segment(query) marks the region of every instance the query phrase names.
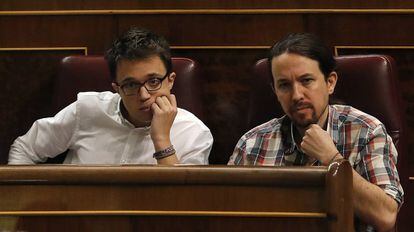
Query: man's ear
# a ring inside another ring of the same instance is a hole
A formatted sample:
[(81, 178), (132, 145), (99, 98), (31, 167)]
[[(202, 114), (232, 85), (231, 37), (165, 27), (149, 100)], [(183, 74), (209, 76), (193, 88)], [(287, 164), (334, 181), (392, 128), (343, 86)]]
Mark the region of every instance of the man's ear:
[(112, 82), (111, 85), (114, 91), (118, 93), (119, 93), (119, 87), (116, 83)]
[(338, 77), (337, 73), (335, 72), (331, 72), (328, 77), (326, 83), (327, 81), (328, 91), (329, 95), (333, 94), (334, 92)]
[(171, 72), (169, 76), (167, 77), (168, 81), (168, 86), (170, 91), (171, 90), (174, 84), (175, 78), (176, 78), (176, 74), (175, 72)]

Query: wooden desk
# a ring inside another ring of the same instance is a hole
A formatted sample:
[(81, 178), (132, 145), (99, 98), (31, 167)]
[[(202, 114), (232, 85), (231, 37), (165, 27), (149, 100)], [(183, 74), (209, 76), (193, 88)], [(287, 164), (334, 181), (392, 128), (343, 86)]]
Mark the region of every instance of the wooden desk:
[(331, 165), (330, 169), (313, 167), (304, 168), (270, 167), (183, 166), (175, 167), (139, 166), (0, 166), (0, 228), (4, 230), (39, 231), (267, 231), (283, 231), (287, 228), (291, 231), (353, 231), (352, 182), (352, 171), (348, 162), (344, 161)]

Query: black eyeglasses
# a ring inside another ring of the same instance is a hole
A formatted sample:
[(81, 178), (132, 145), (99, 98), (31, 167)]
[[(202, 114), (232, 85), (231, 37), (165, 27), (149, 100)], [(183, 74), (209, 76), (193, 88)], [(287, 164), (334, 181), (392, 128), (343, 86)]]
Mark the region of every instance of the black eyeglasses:
[(164, 79), (168, 77), (169, 73), (167, 73), (164, 77), (160, 78), (151, 78), (146, 81), (142, 83), (131, 81), (125, 83), (120, 85), (118, 83), (114, 83), (120, 87), (124, 94), (124, 95), (129, 96), (136, 95), (143, 85), (148, 92), (153, 92), (158, 90), (162, 87), (162, 83)]

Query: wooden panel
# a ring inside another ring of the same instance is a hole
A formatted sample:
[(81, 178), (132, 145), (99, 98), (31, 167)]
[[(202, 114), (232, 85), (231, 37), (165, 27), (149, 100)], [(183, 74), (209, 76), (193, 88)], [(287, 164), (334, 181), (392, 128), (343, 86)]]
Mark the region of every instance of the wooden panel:
[(0, 16), (0, 43), (0, 47), (4, 48), (11, 47), (88, 47), (90, 54), (98, 53), (102, 54), (110, 45), (117, 33), (116, 22), (109, 16), (24, 16), (20, 17), (8, 16)]
[(272, 218), (238, 217), (233, 218), (211, 217), (204, 217), (146, 216), (67, 216), (39, 216), (33, 217), (10, 217), (8, 226), (2, 226), (3, 229), (11, 231), (58, 231), (62, 232), (85, 231), (90, 231), (111, 232), (115, 231), (124, 232), (129, 231), (133, 232), (138, 231), (151, 231), (155, 232), (176, 231), (203, 231), (208, 232), (247, 231), (266, 231), (270, 228), (275, 231), (284, 231), (288, 228), (294, 228), (298, 231), (326, 231), (328, 227), (326, 221), (318, 218), (307, 218), (299, 219), (284, 218), (280, 220)]
[[(279, 38), (293, 28), (297, 31), (301, 31), (305, 30), (302, 15), (288, 15), (284, 14), (272, 15), (236, 15), (230, 16), (225, 14), (211, 15), (189, 14), (191, 15), (145, 15), (139, 16), (139, 21), (137, 15), (123, 15), (119, 16), (119, 25), (120, 31), (124, 31), (132, 25), (148, 28), (155, 28), (157, 32), (166, 36), (172, 45), (178, 46), (217, 45), (261, 45), (270, 46), (274, 40)], [(284, 22), (277, 25), (278, 30), (269, 29), (274, 26), (275, 22)]]
[[(4, 198), (0, 204), (0, 210), (13, 212), (18, 211), (59, 211), (63, 210), (76, 212), (83, 211), (104, 211), (108, 212), (120, 210), (127, 211), (142, 211), (143, 215), (151, 211), (193, 211), (196, 207), (200, 211), (222, 212), (260, 212), (271, 212), (276, 207), (281, 212), (323, 212), (324, 200), (321, 196), (326, 193), (318, 187), (296, 187), (298, 191), (288, 190), (281, 186), (274, 186), (254, 187), (256, 192), (260, 193), (260, 197), (251, 197), (250, 186), (234, 186), (230, 189), (225, 186), (212, 185), (208, 186), (187, 184), (182, 186), (149, 184), (140, 186), (120, 185), (113, 183), (111, 188), (101, 184), (88, 186), (78, 185), (36, 185), (2, 186), (0, 192), (14, 198)], [(167, 197), (172, 191), (177, 195), (173, 201)], [(105, 192), (105, 204), (102, 204), (102, 198), (95, 197)], [(210, 196), (208, 205), (203, 202), (206, 195)], [(305, 195), (314, 200), (310, 201), (301, 198)], [(27, 192), (33, 193), (32, 197), (28, 198)], [(224, 201), (231, 201), (231, 204), (223, 204)], [(70, 192), (70, 195), (65, 195), (64, 192)], [(58, 199), (51, 196), (62, 196)], [(270, 202), (263, 199), (274, 199)], [(291, 202), (289, 205), (281, 202)], [(250, 203), (245, 203), (248, 198)]]
[[(67, 223), (83, 231), (87, 228), (98, 229), (100, 222), (105, 220), (108, 228), (114, 228), (114, 223), (127, 232), (137, 228), (148, 230), (158, 221), (157, 231), (180, 227), (180, 231), (193, 231), (202, 224), (208, 229), (202, 231), (226, 231), (238, 228), (242, 231), (249, 231), (259, 222), (258, 228), (262, 228), (263, 224), (277, 228), (307, 228), (311, 231), (352, 231), (353, 219), (351, 191), (352, 177), (351, 167), (347, 161), (332, 165), (329, 169), (313, 167), (307, 168), (229, 167), (142, 167), (136, 166), (116, 167), (104, 166), (98, 167), (52, 166), (0, 167), (0, 194), (3, 198), (0, 202), (0, 224), (11, 230), (17, 229), (51, 231), (58, 226), (63, 227)], [(84, 225), (85, 219), (91, 219), (89, 226)]]
[(414, 8), (414, 3), (409, 1), (399, 0), (367, 1), (354, 1), (342, 0), (334, 1), (314, 0), (310, 1), (306, 0), (284, 1), (264, 0), (254, 0), (232, 1), (213, 0), (203, 1), (196, 0), (178, 1), (174, 0), (154, 1), (113, 0), (108, 1), (82, 0), (73, 1), (45, 0), (41, 1), (31, 0), (3, 0), (0, 6), (0, 10), (57, 10), (80, 9), (152, 9), (156, 8), (165, 9), (172, 9), (215, 8), (271, 8), (338, 8), (347, 8), (352, 9), (365, 8), (369, 9), (376, 8), (383, 8), (387, 9), (392, 8)]
[(328, 44), (335, 45), (414, 45), (413, 37), (414, 33), (409, 29), (413, 22), (413, 14), (327, 14), (311, 14), (307, 19), (309, 32), (314, 33), (324, 39)]

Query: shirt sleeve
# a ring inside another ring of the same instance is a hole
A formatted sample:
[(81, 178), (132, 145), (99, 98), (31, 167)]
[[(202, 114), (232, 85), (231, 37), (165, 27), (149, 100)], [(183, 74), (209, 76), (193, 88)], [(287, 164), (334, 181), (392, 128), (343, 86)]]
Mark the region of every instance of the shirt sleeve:
[(233, 152), (229, 160), (228, 165), (243, 165), (246, 155), (246, 139), (244, 135), (243, 137), (239, 139), (238, 143), (237, 143)]
[(377, 127), (368, 135), (367, 142), (363, 149), (360, 151), (361, 159), (356, 170), (367, 180), (383, 189), (387, 195), (391, 196), (400, 206), (403, 202), (403, 191), (396, 166), (398, 153), (392, 141), (392, 138), (387, 134), (383, 125), (382, 124)]
[(182, 146), (182, 149), (176, 151), (179, 156), (179, 160), (180, 164), (201, 165), (207, 165), (209, 161), (208, 160), (209, 155), (212, 148), (213, 142), (213, 137), (209, 129), (205, 129), (198, 132), (194, 131), (190, 134), (188, 134), (186, 141), (186, 145)]
[(72, 103), (53, 117), (40, 119), (35, 122), (26, 134), (17, 138), (11, 146), (9, 153), (9, 157), (8, 164), (33, 164), (46, 161), (49, 158), (54, 157), (67, 150), (73, 137), (77, 122), (76, 111), (76, 103)]

